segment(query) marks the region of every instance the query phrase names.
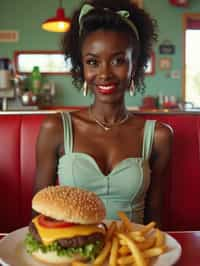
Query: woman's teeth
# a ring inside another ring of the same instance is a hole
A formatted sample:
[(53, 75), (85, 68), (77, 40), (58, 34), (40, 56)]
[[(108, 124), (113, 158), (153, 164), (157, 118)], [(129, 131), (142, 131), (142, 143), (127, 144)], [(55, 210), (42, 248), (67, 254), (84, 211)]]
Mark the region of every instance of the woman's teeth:
[(100, 93), (105, 94), (111, 94), (115, 92), (116, 88), (116, 86), (114, 85), (110, 85), (104, 86), (106, 85), (99, 85), (101, 86), (97, 86), (97, 89)]
[(102, 90), (110, 90), (115, 88), (115, 86), (99, 86), (98, 88)]

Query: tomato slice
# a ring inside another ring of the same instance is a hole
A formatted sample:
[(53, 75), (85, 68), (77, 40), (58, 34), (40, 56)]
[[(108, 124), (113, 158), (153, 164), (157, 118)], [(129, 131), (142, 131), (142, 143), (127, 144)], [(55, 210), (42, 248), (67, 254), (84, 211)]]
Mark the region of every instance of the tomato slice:
[(76, 225), (73, 223), (71, 223), (63, 221), (59, 221), (49, 217), (43, 215), (39, 215), (38, 220), (38, 222), (41, 226), (49, 228), (57, 228), (70, 227)]

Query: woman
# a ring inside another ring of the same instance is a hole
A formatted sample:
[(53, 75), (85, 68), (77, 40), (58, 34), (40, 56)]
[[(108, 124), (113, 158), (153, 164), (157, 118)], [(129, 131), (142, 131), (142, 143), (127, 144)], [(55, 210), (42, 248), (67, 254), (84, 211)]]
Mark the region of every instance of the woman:
[(154, 220), (162, 227), (161, 220), (162, 199), (164, 179), (163, 175), (170, 157), (172, 133), (169, 127), (155, 121), (146, 121), (126, 109), (125, 102), (125, 94), (128, 90), (131, 96), (135, 90), (141, 90), (144, 86), (144, 69), (150, 56), (153, 42), (157, 39), (155, 22), (146, 12), (125, 0), (95, 0), (84, 4), (73, 14), (71, 31), (65, 34), (63, 44), (66, 57), (70, 57), (72, 61), (72, 72), (74, 83), (77, 87), (83, 86), (83, 93), (87, 95), (88, 91), (94, 95), (94, 102), (90, 107), (77, 112), (52, 115), (47, 118), (42, 125), (37, 144), (37, 172), (35, 188), (35, 192), (42, 188), (56, 183), (56, 177), (59, 176), (59, 184), (77, 186), (95, 191), (102, 199), (106, 205), (108, 219), (117, 219), (117, 211), (122, 210), (132, 219), (136, 222), (141, 223)]

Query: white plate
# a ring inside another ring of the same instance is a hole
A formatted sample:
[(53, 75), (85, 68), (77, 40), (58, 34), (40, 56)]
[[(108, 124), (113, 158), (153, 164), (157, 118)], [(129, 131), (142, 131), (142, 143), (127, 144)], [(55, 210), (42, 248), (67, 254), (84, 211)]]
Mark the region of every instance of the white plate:
[[(1, 240), (0, 241), (0, 258), (4, 260), (7, 263), (12, 266), (43, 266), (47, 264), (39, 263), (33, 259), (30, 255), (26, 253), (26, 251), (24, 247), (24, 241), (26, 233), (27, 233), (28, 227), (24, 227), (24, 228), (19, 229), (9, 234)], [(172, 265), (177, 262), (177, 261), (181, 255), (181, 247), (179, 243), (172, 237), (168, 234), (166, 232), (166, 244), (169, 250), (169, 251), (163, 254), (158, 257), (152, 262), (152, 266), (168, 266)]]

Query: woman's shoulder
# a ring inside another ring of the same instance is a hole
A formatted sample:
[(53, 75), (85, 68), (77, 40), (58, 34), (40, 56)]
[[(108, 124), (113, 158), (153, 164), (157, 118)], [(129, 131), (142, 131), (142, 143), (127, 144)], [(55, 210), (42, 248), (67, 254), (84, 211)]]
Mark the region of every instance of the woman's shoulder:
[(155, 130), (154, 139), (154, 143), (156, 147), (163, 146), (168, 147), (166, 146), (171, 146), (172, 141), (173, 137), (173, 129), (168, 124), (161, 122), (157, 121), (156, 123)]
[(173, 135), (173, 128), (172, 130), (171, 126), (166, 123), (160, 122), (161, 121), (156, 121), (156, 126), (155, 130), (156, 134), (164, 137), (172, 137)]
[(60, 113), (56, 113), (54, 114), (48, 114), (43, 121), (41, 125), (41, 129), (44, 131), (52, 132), (50, 131), (56, 131), (62, 128), (62, 118)]
[(173, 129), (168, 124), (158, 121), (154, 119), (146, 118), (142, 116), (137, 114), (138, 113), (131, 112), (131, 115), (133, 119), (133, 123), (135, 123), (139, 128), (144, 129), (146, 121), (153, 121), (151, 122), (156, 124), (155, 125), (154, 140), (157, 142), (170, 141), (173, 137)]

